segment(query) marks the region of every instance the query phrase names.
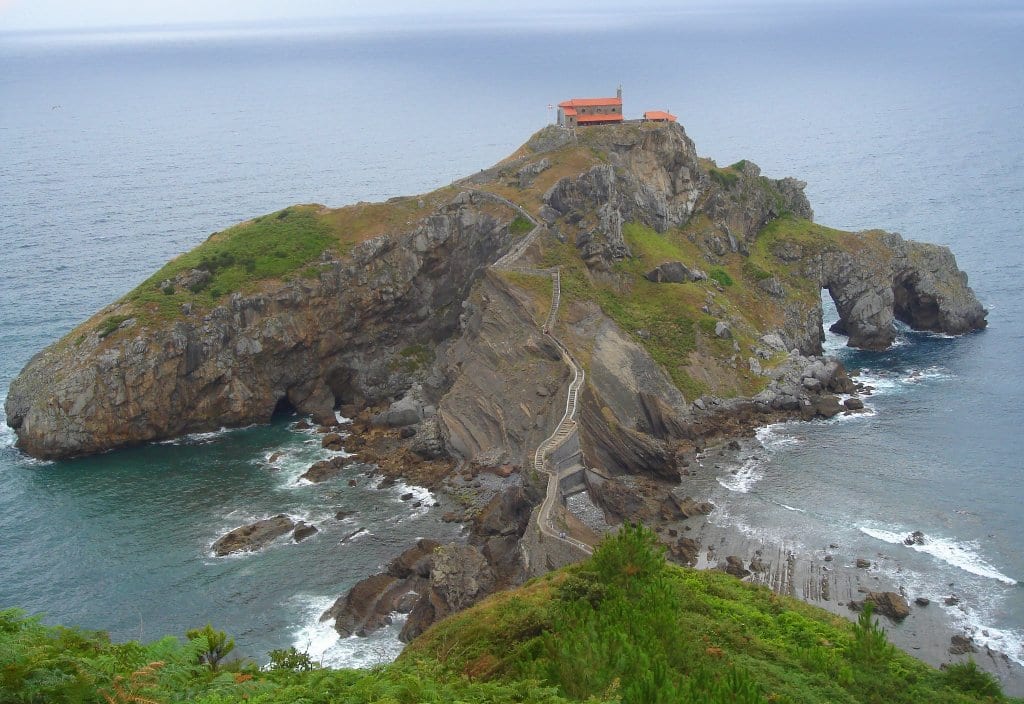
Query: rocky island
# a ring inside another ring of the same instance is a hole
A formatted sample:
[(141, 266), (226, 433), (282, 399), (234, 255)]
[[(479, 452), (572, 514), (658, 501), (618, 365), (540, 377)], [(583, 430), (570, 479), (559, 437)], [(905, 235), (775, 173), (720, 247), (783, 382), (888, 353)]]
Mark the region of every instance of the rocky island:
[[(268, 422), (276, 413), (298, 411), (367, 465), (449, 492), (470, 486), (475, 490), (464, 511), (450, 517), (470, 526), (467, 545), (440, 545), (425, 539), (395, 558), (385, 572), (362, 581), (324, 614), (345, 635), (370, 632), (397, 611), (410, 614), (402, 635), (411, 639), (439, 618), (477, 602), (487, 594), (583, 558), (605, 528), (631, 520), (656, 525), (676, 562), (714, 567), (788, 591), (794, 576), (786, 568), (709, 552), (685, 533), (687, 521), (715, 509), (686, 492), (699, 455), (780, 419), (827, 417), (861, 410), (858, 384), (837, 361), (822, 357), (822, 289), (829, 290), (850, 346), (883, 350), (893, 342), (897, 319), (915, 329), (957, 334), (984, 328), (986, 315), (948, 249), (880, 231), (846, 232), (816, 224), (801, 181), (766, 178), (749, 160), (723, 167), (700, 156), (680, 125), (654, 123), (541, 130), (510, 157), (489, 169), (428, 194), (333, 209), (317, 205), (293, 206), (215, 234), (31, 359), (10, 388), (5, 409), (21, 450), (39, 458), (65, 458), (220, 428)], [(569, 496), (580, 496), (601, 518), (589, 522), (566, 507)], [(332, 477), (343, 465), (341, 457), (313, 469), (310, 481)], [(337, 412), (357, 420), (345, 437), (338, 432)], [(873, 593), (868, 599), (888, 605), (892, 597)]]

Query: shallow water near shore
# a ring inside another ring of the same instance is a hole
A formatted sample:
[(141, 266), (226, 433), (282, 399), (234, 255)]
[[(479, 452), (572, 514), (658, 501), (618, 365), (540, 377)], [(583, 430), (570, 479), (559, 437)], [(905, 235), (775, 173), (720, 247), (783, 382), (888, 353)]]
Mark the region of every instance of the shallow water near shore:
[[(707, 468), (693, 482), (720, 506), (713, 519), (814, 552), (838, 543), (844, 557), (864, 556), (889, 576), (1019, 661), (1024, 630), (1024, 539), (1020, 351), (1024, 343), (1021, 224), (1024, 220), (1024, 87), (1019, 16), (967, 3), (934, 14), (865, 9), (797, 16), (615, 17), (571, 31), (559, 24), (475, 29), (381, 27), (360, 33), (330, 26), (284, 33), (34, 36), (0, 34), (0, 204), (0, 394), (32, 355), (212, 231), (295, 202), (348, 203), (427, 191), (506, 157), (549, 118), (545, 105), (575, 95), (610, 92), (622, 81), (628, 113), (664, 107), (677, 114), (700, 151), (724, 165), (747, 157), (769, 176), (805, 179), (818, 222), (852, 229), (880, 227), (951, 247), (989, 312), (990, 330), (956, 339), (903, 331), (897, 346), (885, 353), (855, 352), (831, 335), (828, 346), (875, 388), (867, 413), (820, 423), (777, 425), (759, 435), (763, 444), (736, 475)], [(395, 656), (394, 630), (373, 639), (338, 641), (316, 621), (321, 608), (421, 536), (450, 539), (458, 528), (439, 521), (440, 509), (412, 512), (399, 487), (377, 488), (361, 475), (311, 487), (295, 479), (321, 452), (314, 438), (280, 419), (274, 423), (61, 463), (38, 463), (13, 450), (13, 432), (0, 422), (0, 604), (47, 613), (47, 620), (109, 630), (116, 638), (156, 638), (210, 621), (233, 634), (248, 656), (295, 644), (335, 664), (365, 665)], [(218, 560), (208, 547), (224, 530), (280, 511), (314, 521), (323, 531), (302, 544), (276, 543), (258, 554)], [(895, 540), (920, 529), (930, 542), (916, 550)], [(962, 598), (957, 608), (940, 604), (950, 592)], [(358, 511), (351, 519), (334, 520), (338, 509)], [(272, 466), (266, 459), (281, 449), (287, 456)], [(368, 532), (339, 544), (360, 526)]]

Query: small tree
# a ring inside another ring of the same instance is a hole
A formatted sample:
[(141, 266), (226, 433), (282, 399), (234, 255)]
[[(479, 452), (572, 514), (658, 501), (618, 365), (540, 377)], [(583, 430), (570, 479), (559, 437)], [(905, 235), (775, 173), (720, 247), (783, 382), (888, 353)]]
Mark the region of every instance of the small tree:
[(204, 647), (199, 656), (199, 662), (209, 667), (213, 672), (217, 672), (220, 662), (236, 647), (233, 639), (228, 638), (225, 632), (215, 630), (209, 622), (203, 629), (191, 629), (186, 632), (186, 638), (191, 641), (199, 641)]

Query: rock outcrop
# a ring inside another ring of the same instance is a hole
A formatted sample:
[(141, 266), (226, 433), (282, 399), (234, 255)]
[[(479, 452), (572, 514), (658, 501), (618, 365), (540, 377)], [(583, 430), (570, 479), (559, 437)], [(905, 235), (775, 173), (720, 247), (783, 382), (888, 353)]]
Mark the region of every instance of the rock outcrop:
[(300, 542), (318, 532), (316, 527), (303, 521), (296, 521), (283, 513), (232, 529), (212, 544), (211, 549), (216, 556), (223, 556), (243, 552), (253, 552), (263, 548), (284, 535), (291, 533), (294, 540)]
[(917, 330), (959, 334), (986, 327), (986, 312), (968, 285), (967, 275), (959, 270), (949, 248), (930, 244), (908, 241), (894, 233), (866, 233), (866, 244), (855, 252), (827, 249), (802, 261), (804, 273), (830, 292), (840, 316), (836, 331), (849, 335), (849, 346), (867, 349), (887, 349), (895, 338), (894, 320), (898, 320)]
[(324, 252), (317, 279), (298, 278), (249, 294), (235, 293), (206, 314), (186, 314), (165, 324), (137, 325), (106, 336), (91, 330), (77, 340), (66, 338), (35, 355), (11, 385), (6, 402), (7, 423), (18, 432), (18, 448), (41, 459), (74, 456), (195, 432), (268, 421), (279, 406), (292, 407), (321, 421), (333, 421), (333, 406), (355, 399), (379, 400), (404, 389), (409, 381), (398, 353), (416, 343), (433, 345), (457, 328), (462, 303), (487, 266), (502, 254), (512, 241), (507, 228), (515, 212), (464, 192), (402, 236), (380, 236), (356, 245), (346, 257)]

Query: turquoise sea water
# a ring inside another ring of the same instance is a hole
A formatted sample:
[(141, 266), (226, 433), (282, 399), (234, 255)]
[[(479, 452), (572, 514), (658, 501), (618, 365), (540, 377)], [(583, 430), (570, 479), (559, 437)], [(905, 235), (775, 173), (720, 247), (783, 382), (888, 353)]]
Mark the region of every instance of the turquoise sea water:
[[(918, 592), (940, 596), (952, 581), (966, 606), (949, 617), (988, 629), (994, 643), (1024, 662), (1022, 487), (1021, 351), (1024, 338), (1021, 232), (1024, 215), (1024, 21), (1011, 7), (948, 3), (930, 8), (738, 12), (647, 17), (592, 16), (581, 26), (528, 19), (514, 25), (338, 26), (287, 29), (0, 36), (0, 393), (30, 356), (175, 255), (229, 224), (300, 201), (339, 205), (431, 190), (503, 158), (552, 117), (545, 106), (571, 96), (609, 93), (622, 83), (627, 114), (665, 108), (678, 115), (701, 152), (725, 164), (747, 157), (768, 175), (804, 178), (818, 221), (847, 229), (880, 227), (951, 246), (989, 312), (990, 330), (954, 340), (905, 332), (890, 353), (860, 353), (829, 343), (877, 385), (872, 414), (858, 419), (772, 428), (744, 472), (718, 486), (723, 518), (807, 546), (836, 542), (888, 556), (883, 562)], [(451, 537), (456, 529), (399, 499), (404, 487), (374, 488), (363, 476), (311, 488), (295, 478), (319, 453), (316, 442), (283, 419), (274, 424), (59, 463), (37, 463), (19, 454), (5, 425), (0, 460), (0, 603), (46, 612), (50, 620), (108, 629), (117, 637), (153, 637), (211, 621), (235, 634), (245, 653), (309, 642), (335, 662), (365, 663), (395, 653), (393, 636), (337, 644), (311, 624), (318, 610), (419, 536)], [(217, 560), (207, 551), (221, 531), (278, 511), (311, 518), (326, 530), (302, 545), (276, 544), (259, 555)], [(892, 542), (915, 528), (935, 538), (930, 551), (916, 551)], [(284, 467), (272, 468), (265, 458), (284, 449)], [(360, 526), (369, 532), (342, 545), (341, 539)], [(343, 522), (331, 518), (339, 508), (358, 512)]]

